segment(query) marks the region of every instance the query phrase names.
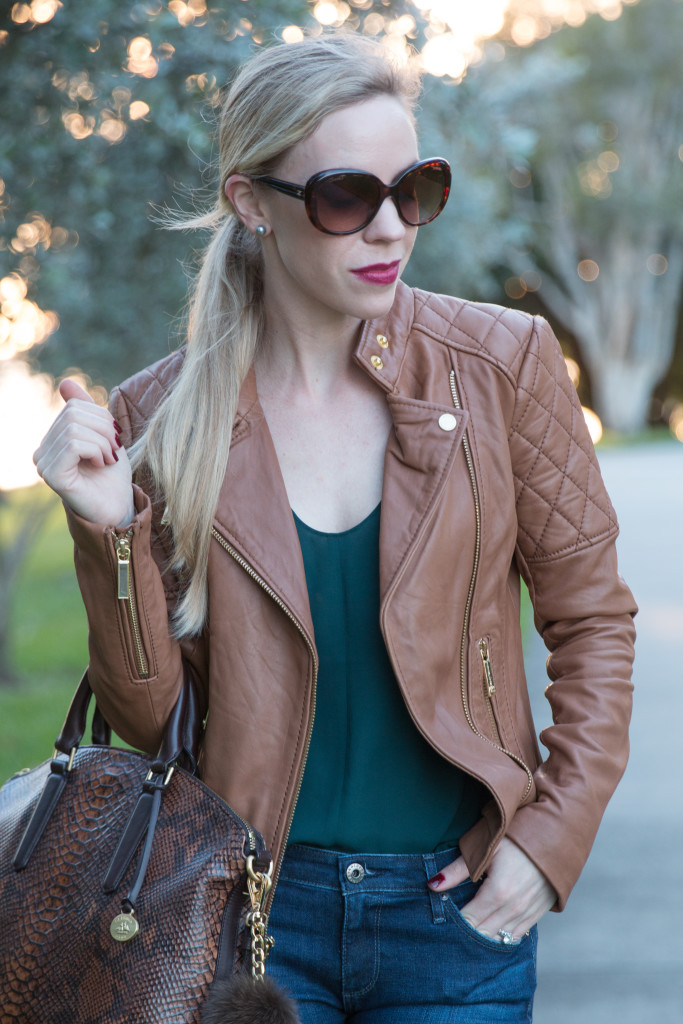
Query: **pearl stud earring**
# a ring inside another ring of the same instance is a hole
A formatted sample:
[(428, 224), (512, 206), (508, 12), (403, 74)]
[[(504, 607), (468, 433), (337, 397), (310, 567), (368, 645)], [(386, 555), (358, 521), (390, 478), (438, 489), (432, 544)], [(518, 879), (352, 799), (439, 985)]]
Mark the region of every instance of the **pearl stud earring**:
[(267, 229), (265, 225), (260, 224), (255, 228), (257, 236), (264, 237), (267, 233)]

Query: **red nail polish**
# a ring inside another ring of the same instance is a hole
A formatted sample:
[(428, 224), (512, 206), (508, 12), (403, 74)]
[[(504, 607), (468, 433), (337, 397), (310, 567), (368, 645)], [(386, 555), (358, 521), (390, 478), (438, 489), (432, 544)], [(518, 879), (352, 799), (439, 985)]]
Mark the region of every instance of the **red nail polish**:
[(122, 442), (120, 434), (117, 430), (115, 436), (116, 442), (118, 446), (118, 447), (122, 447)]
[(437, 888), (446, 881), (445, 877), (443, 873), (439, 873), (428, 880), (428, 884), (430, 887)]
[(120, 425), (117, 420), (113, 419), (113, 424), (117, 432), (120, 433), (122, 429)]
[(119, 457), (117, 453), (113, 448), (112, 450), (112, 454), (114, 458), (117, 462), (119, 461)]

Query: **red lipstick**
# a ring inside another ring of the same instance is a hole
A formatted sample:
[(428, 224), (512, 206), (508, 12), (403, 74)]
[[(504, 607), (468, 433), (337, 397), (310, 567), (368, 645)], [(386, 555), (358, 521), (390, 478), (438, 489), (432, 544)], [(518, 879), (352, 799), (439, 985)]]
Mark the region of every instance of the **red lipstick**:
[(381, 263), (370, 265), (364, 267), (351, 269), (351, 273), (359, 279), (369, 283), (380, 285), (388, 285), (394, 283), (398, 275), (401, 260), (397, 260), (388, 264)]

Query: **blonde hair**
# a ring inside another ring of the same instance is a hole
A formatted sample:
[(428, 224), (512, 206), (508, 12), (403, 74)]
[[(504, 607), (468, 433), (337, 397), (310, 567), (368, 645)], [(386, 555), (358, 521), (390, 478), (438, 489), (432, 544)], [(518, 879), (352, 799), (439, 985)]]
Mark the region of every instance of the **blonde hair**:
[(400, 98), (411, 114), (420, 89), (419, 75), (413, 63), (401, 61), (378, 42), (350, 34), (333, 34), (263, 49), (241, 68), (230, 87), (221, 116), (219, 140), (220, 184), (216, 204), (207, 214), (172, 225), (176, 227), (210, 228), (212, 234), (190, 294), (186, 354), (179, 376), (131, 451), (133, 467), (151, 473), (158, 497), (163, 497), (173, 540), (172, 567), (187, 583), (173, 619), (176, 636), (199, 633), (207, 617), (207, 569), (213, 519), (226, 467), (239, 394), (263, 330), (261, 249), (258, 241), (239, 220), (224, 193), (226, 178), (235, 173), (254, 175), (271, 172), (286, 152), (313, 132), (328, 113), (380, 94)]

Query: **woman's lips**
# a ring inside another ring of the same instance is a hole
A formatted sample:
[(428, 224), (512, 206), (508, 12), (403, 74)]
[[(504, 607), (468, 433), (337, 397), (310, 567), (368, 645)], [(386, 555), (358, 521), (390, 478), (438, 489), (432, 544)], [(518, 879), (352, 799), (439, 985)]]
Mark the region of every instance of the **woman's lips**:
[(359, 268), (354, 268), (350, 271), (359, 279), (371, 283), (379, 285), (386, 285), (394, 283), (398, 275), (401, 260), (397, 260), (388, 264), (374, 264)]

